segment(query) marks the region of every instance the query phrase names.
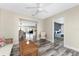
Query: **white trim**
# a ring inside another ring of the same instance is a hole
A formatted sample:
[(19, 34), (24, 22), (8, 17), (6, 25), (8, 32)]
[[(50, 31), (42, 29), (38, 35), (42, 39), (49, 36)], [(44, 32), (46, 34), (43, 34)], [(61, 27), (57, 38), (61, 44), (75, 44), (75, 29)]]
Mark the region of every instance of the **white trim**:
[(79, 49), (77, 49), (73, 47), (66, 45), (63, 46), (66, 47), (70, 49), (72, 49), (79, 52)]

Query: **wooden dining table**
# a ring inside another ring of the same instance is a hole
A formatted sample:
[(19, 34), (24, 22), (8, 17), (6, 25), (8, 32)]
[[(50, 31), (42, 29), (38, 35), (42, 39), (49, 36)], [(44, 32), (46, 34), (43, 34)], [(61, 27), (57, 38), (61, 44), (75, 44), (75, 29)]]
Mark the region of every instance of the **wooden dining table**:
[(37, 56), (38, 54), (38, 46), (39, 45), (35, 44), (35, 42), (29, 40), (29, 44), (27, 44), (27, 40), (22, 40), (24, 41), (19, 42), (20, 48), (20, 55), (23, 56)]

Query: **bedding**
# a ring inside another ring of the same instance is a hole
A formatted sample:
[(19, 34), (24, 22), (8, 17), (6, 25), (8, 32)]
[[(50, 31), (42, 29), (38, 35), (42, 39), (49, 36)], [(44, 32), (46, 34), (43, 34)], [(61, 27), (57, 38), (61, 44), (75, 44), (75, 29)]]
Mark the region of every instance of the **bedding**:
[(0, 46), (4, 46), (5, 42), (3, 37), (0, 33)]

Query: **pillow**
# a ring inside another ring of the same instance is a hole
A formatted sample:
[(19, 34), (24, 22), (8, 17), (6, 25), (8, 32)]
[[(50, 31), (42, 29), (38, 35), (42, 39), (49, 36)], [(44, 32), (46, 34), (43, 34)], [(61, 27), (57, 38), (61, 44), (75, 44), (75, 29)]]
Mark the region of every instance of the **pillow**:
[(1, 34), (0, 35), (0, 46), (4, 46), (4, 40)]

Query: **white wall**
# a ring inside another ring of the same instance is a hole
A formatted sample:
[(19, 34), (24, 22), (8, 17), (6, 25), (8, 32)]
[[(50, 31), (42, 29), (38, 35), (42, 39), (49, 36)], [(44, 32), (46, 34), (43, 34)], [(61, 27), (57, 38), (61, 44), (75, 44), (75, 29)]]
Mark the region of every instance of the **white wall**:
[[(1, 20), (1, 12), (0, 12), (0, 34), (2, 34), (3, 35), (3, 20)], [(1, 11), (1, 10), (0, 10)]]
[[(18, 43), (18, 25), (19, 23), (18, 22), (19, 22), (19, 20), (21, 17), (22, 19), (28, 19), (29, 20), (31, 19), (32, 20), (32, 18), (31, 17), (27, 17), (26, 15), (15, 14), (17, 13), (11, 12), (12, 11), (4, 10), (4, 9), (0, 9), (0, 33), (2, 33), (3, 36), (4, 36), (4, 38), (13, 38), (14, 39), (14, 42), (15, 44)], [(38, 20), (37, 20), (39, 24), (38, 24), (38, 27), (39, 29), (38, 30), (40, 30), (41, 29), (41, 25)], [(33, 19), (34, 20), (34, 19)], [(39, 33), (39, 32), (38, 33)]]
[(51, 31), (55, 28), (52, 27), (52, 24), (54, 26), (52, 23), (52, 19), (50, 18), (43, 20), (43, 31), (45, 31), (47, 35), (47, 40), (52, 41), (53, 41), (52, 38), (54, 38), (52, 35), (53, 32)]
[(43, 20), (39, 20), (37, 26), (37, 40), (39, 40), (39, 36), (40, 32), (44, 31), (43, 30)]
[[(51, 38), (51, 34), (53, 30), (54, 32), (54, 29), (51, 31), (51, 20), (54, 21), (59, 18), (62, 17), (64, 17), (64, 46), (66, 46), (66, 47), (74, 49), (79, 51), (79, 44), (78, 46), (79, 42), (79, 6), (77, 6), (68, 10), (55, 15), (55, 16), (50, 17), (44, 20), (45, 22), (43, 23), (45, 23), (47, 27), (43, 29), (47, 32), (47, 33), (50, 39)], [(53, 25), (55, 23), (52, 22)], [(53, 29), (54, 27), (52, 24)], [(54, 41), (54, 39), (51, 40)], [(53, 34), (52, 36), (54, 36)], [(44, 26), (45, 26), (45, 25), (44, 24)], [(50, 33), (50, 34), (49, 35), (49, 33)]]
[(65, 46), (79, 51), (79, 44), (78, 46), (79, 42), (79, 6), (76, 7), (66, 13), (65, 18), (65, 26), (64, 24), (65, 28), (64, 27), (65, 34), (65, 41), (64, 42)]

